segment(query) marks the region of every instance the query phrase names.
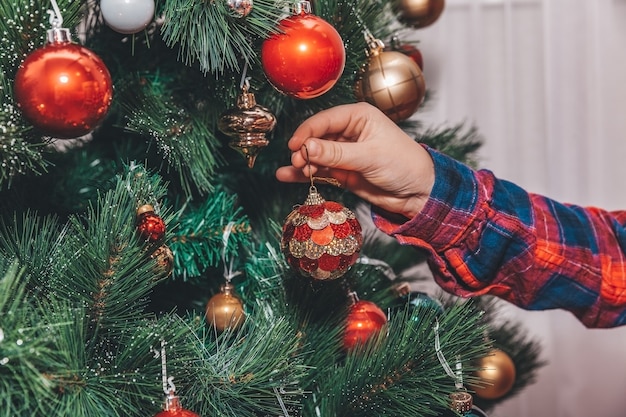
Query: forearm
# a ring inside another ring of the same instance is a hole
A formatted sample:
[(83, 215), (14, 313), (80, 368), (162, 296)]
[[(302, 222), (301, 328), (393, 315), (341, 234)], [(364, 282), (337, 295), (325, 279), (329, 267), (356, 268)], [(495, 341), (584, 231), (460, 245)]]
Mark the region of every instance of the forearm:
[(401, 224), (378, 215), (373, 215), (377, 226), (403, 243), (425, 248), (430, 254), (429, 260), (436, 280), (447, 291), (465, 297), (492, 293), (526, 309), (541, 309), (560, 308), (570, 310), (586, 325), (592, 327), (607, 327), (625, 323), (626, 295), (626, 262), (623, 249), (626, 245), (626, 233), (622, 226), (626, 218), (624, 213), (610, 213), (599, 210), (563, 205), (541, 196), (529, 194), (512, 183), (496, 179), (489, 171), (476, 171), (440, 154), (431, 151), (435, 162), (436, 180), (431, 196), (420, 214)]

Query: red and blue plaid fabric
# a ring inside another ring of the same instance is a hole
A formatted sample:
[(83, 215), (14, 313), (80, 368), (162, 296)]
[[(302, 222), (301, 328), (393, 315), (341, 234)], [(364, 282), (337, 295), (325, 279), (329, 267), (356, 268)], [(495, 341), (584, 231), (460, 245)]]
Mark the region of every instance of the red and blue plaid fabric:
[(413, 219), (400, 221), (373, 209), (372, 214), (376, 226), (402, 243), (426, 249), (429, 254), (428, 261), (438, 284), (446, 291), (462, 297), (492, 294), (529, 310), (564, 309), (570, 311), (587, 327), (602, 328), (626, 324), (626, 211), (609, 212), (601, 209), (560, 203), (540, 195), (529, 193), (513, 183), (497, 178), (488, 170), (476, 171), (428, 147), (435, 164), (436, 180), (430, 198), (420, 214)]

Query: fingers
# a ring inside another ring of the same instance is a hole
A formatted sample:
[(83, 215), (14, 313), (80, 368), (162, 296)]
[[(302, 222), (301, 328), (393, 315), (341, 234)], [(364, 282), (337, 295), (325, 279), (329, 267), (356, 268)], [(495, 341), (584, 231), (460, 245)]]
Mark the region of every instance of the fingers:
[(315, 114), (303, 122), (294, 132), (288, 144), (289, 148), (293, 151), (298, 151), (309, 138), (329, 138), (339, 136), (346, 138), (353, 136), (358, 136), (367, 119), (369, 113), (373, 112), (374, 107), (366, 103), (357, 103), (353, 104), (342, 105), (329, 109), (323, 110)]
[(350, 171), (357, 171), (362, 170), (371, 158), (368, 157), (370, 150), (358, 144), (349, 142), (339, 142), (316, 139), (309, 139), (303, 145), (298, 152), (292, 153), (292, 166), (303, 169), (304, 174), (309, 174), (309, 166), (313, 175), (317, 171), (318, 167), (322, 167)]

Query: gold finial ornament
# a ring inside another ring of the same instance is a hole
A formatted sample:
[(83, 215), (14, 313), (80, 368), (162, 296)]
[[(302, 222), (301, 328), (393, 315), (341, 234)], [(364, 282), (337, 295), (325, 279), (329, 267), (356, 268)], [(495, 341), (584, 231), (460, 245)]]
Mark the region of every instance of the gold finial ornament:
[(268, 145), (269, 141), (265, 135), (273, 130), (276, 124), (276, 117), (266, 108), (257, 104), (253, 93), (248, 92), (247, 86), (244, 86), (241, 92), (237, 98), (236, 106), (228, 110), (221, 115), (218, 121), (218, 127), (220, 131), (231, 138), (229, 146), (237, 151), (245, 157), (249, 168), (253, 168), (257, 156), (261, 149)]

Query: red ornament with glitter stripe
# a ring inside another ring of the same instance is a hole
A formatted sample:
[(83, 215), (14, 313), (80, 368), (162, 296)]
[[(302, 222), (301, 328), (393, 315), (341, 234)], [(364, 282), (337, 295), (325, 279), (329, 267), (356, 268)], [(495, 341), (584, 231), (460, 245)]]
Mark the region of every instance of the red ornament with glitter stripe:
[(305, 277), (310, 277), (321, 280), (332, 280), (343, 276), (358, 259), (363, 239), (361, 226), (353, 212), (338, 202), (325, 201), (313, 185), (304, 204), (294, 209), (287, 217), (284, 223), (281, 241), (281, 249), (291, 267)]

